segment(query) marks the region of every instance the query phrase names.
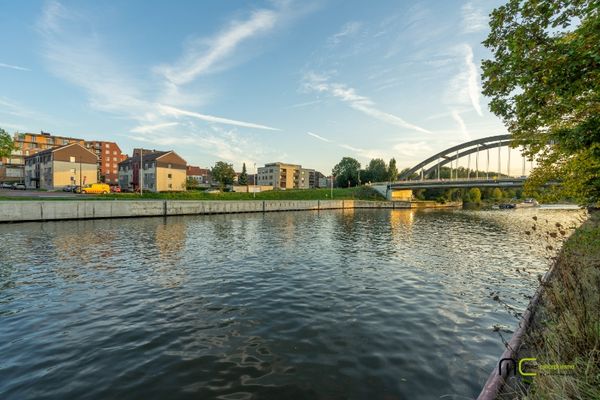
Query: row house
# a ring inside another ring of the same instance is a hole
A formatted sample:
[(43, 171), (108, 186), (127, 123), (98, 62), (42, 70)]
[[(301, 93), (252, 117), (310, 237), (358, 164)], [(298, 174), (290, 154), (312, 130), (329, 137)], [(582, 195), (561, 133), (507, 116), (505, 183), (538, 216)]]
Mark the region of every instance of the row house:
[(24, 181), (24, 172), (25, 158), (45, 150), (55, 148), (73, 143), (85, 144), (83, 139), (61, 136), (51, 135), (50, 133), (41, 131), (39, 134), (35, 133), (14, 133), (13, 138), (14, 148), (10, 156), (1, 158), (0, 161), (0, 182), (17, 181)]
[(72, 143), (60, 147), (47, 149), (26, 157), (24, 161), (24, 183), (28, 189), (43, 189), (50, 190), (61, 189), (68, 185), (85, 185), (97, 182), (97, 156), (79, 143)]
[(134, 149), (133, 156), (128, 158), (118, 164), (118, 177), (120, 189), (131, 191), (140, 191), (140, 172), (142, 175), (142, 189), (145, 191), (160, 192), (169, 191), (186, 191), (186, 176), (187, 162), (173, 151), (161, 151), (142, 149)]

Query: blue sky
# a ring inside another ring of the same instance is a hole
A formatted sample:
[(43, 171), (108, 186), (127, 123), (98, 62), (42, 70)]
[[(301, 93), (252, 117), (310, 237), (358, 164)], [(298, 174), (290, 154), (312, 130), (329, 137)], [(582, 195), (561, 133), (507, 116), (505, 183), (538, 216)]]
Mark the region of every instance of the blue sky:
[(66, 136), (116, 141), (128, 154), (135, 147), (174, 149), (192, 165), (211, 166), (217, 160), (231, 161), (238, 170), (245, 161), (252, 173), (252, 164), (279, 161), (298, 163), (328, 173), (343, 156), (352, 156), (365, 165), (372, 157), (395, 158), (400, 168), (408, 167), (444, 148), (468, 140), (507, 132), (500, 120), (488, 111), (487, 99), (480, 94), (480, 63), (490, 53), (480, 44), (488, 34), (487, 14), (503, 1), (268, 1), (124, 1), (5, 1), (0, 3), (0, 126), (8, 131), (35, 132), (42, 130)]

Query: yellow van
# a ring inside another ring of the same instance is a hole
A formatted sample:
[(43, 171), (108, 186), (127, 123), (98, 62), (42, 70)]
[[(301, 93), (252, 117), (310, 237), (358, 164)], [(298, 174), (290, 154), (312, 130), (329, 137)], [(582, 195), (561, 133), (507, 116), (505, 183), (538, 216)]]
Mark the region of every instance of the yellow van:
[(95, 183), (86, 185), (82, 188), (81, 189), (81, 193), (92, 194), (105, 194), (110, 193), (110, 187), (108, 184), (100, 183)]

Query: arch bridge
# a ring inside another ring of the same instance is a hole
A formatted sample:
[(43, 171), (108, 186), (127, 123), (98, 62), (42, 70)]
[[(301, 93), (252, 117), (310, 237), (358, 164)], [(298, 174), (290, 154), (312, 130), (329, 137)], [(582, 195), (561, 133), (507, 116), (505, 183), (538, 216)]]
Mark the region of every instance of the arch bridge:
[[(376, 188), (390, 198), (405, 198), (412, 195), (412, 189), (449, 188), (495, 187), (521, 187), (526, 179), (526, 159), (522, 156), (521, 174), (517, 176), (511, 176), (511, 135), (496, 135), (466, 142), (449, 148), (431, 156), (401, 174), (398, 181), (385, 183), (375, 184)], [(442, 177), (442, 167), (449, 167), (449, 179), (446, 171)], [(467, 166), (459, 170), (459, 159)], [(506, 156), (503, 161), (502, 149), (508, 149)], [(495, 158), (493, 167), (490, 164), (490, 154)], [(459, 172), (463, 175), (459, 177)]]

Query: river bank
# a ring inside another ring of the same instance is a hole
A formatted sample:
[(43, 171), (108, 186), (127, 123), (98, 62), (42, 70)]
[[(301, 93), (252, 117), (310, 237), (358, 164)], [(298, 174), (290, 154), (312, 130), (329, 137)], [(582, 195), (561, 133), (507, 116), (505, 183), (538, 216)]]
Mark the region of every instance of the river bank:
[[(589, 217), (565, 242), (551, 269), (543, 280), (520, 324), (499, 362), (503, 362), (503, 375), (499, 375), (499, 368), (493, 371), (481, 394), (479, 399), (510, 398), (537, 399), (600, 398), (600, 285), (600, 212), (591, 212)], [(531, 230), (542, 237), (554, 238), (566, 235), (566, 227), (557, 224), (544, 232), (536, 221)]]
[(283, 211), (297, 211), (342, 209), (379, 208), (392, 209), (435, 208), (456, 207), (461, 205), (456, 203), (441, 204), (433, 202), (370, 201), (364, 200), (268, 200), (230, 201), (208, 200), (204, 201), (184, 200), (93, 200), (58, 200), (0, 201), (0, 223), (34, 221), (68, 220), (87, 219), (170, 216), (185, 215), (251, 213), (259, 213)]

